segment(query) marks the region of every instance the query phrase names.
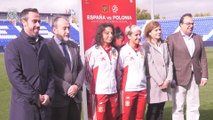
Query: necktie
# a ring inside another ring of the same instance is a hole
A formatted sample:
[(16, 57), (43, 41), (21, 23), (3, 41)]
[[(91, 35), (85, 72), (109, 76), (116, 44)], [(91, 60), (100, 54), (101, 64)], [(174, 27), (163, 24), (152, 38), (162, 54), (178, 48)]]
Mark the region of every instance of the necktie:
[(67, 64), (68, 62), (69, 68), (71, 64), (70, 57), (66, 48), (66, 43), (62, 42), (61, 45), (62, 46), (65, 57)]

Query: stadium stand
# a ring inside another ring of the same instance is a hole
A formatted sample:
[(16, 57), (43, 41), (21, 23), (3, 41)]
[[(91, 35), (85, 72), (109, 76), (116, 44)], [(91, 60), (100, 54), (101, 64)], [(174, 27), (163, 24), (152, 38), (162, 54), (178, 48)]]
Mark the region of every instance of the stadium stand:
[[(16, 23), (18, 24), (14, 25), (8, 21), (0, 21), (0, 52), (2, 52), (4, 47), (13, 39), (17, 38), (22, 29), (22, 27), (21, 23)], [(50, 25), (46, 22), (42, 22), (41, 24), (40, 31), (39, 30), (40, 35), (44, 37), (44, 38), (51, 39), (53, 35), (52, 29)], [(76, 42), (79, 44), (79, 29), (77, 25), (73, 23), (71, 24), (71, 28), (70, 30), (71, 34), (70, 39), (74, 40)]]
[(70, 33), (70, 37), (73, 41), (74, 40), (79, 44), (80, 44), (79, 33), (79, 28), (77, 24), (71, 23)]
[(13, 26), (13, 24), (7, 21), (0, 21), (0, 46), (4, 46), (7, 45), (7, 44), (10, 40), (15, 38), (19, 35), (19, 31), (14, 27), (16, 26)]
[[(41, 22), (41, 26), (40, 29), (39, 34), (45, 38), (49, 39), (52, 38), (53, 35), (51, 26), (47, 23), (45, 22)], [(15, 25), (16, 28), (20, 33), (22, 29), (22, 27), (21, 23), (18, 22), (17, 25)]]
[(44, 38), (51, 39), (53, 35), (51, 26), (47, 23), (46, 22), (42, 22), (41, 24), (40, 31), (39, 30), (40, 35), (44, 37)]
[[(194, 32), (202, 36), (204, 41), (205, 46), (213, 46), (213, 16), (211, 17), (204, 17), (194, 18), (195, 25), (194, 30)], [(2, 51), (3, 47), (5, 47), (8, 43), (10, 41), (18, 36), (22, 28), (20, 23), (18, 23), (15, 25), (14, 25), (8, 21), (0, 21), (0, 52)], [(171, 34), (177, 32), (179, 29), (179, 19), (175, 19), (171, 20), (156, 20), (160, 22), (162, 29), (163, 35), (162, 33), (162, 38), (165, 39)], [(40, 33), (42, 36), (48, 39), (50, 39), (53, 35), (51, 25), (46, 22), (42, 22), (41, 24)], [(71, 23), (71, 27), (70, 31), (71, 35), (70, 34), (70, 39), (75, 40), (79, 45), (79, 27), (75, 23)], [(138, 20), (137, 23), (138, 26), (143, 30), (145, 26), (150, 20)], [(145, 38), (141, 39), (144, 40), (144, 39)]]
[[(194, 30), (194, 32), (202, 36), (203, 37), (204, 45), (207, 46), (213, 46), (213, 16), (209, 17), (200, 17), (194, 18), (195, 25)], [(171, 20), (156, 20), (160, 22), (162, 30), (162, 38), (165, 39), (171, 34), (177, 32), (179, 29), (179, 19), (175, 19)], [(145, 26), (150, 20), (138, 20), (137, 23), (138, 26), (141, 27), (142, 31), (144, 30)], [(144, 41), (144, 38), (143, 39)]]

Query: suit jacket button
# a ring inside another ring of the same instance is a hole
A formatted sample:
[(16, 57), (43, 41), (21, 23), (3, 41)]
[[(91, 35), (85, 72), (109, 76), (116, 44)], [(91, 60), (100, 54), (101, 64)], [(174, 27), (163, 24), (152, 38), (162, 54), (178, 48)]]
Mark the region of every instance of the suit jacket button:
[(40, 92), (40, 90), (41, 89), (37, 88), (37, 91)]

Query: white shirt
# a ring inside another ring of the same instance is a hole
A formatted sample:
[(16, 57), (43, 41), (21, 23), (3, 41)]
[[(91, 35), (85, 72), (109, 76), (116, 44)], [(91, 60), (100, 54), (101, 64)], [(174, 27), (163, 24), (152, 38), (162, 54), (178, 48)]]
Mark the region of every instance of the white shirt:
[(189, 36), (188, 36), (181, 32), (182, 35), (185, 43), (189, 52), (191, 57), (192, 57), (195, 49), (195, 45), (194, 41), (192, 37), (193, 34), (192, 34)]
[[(63, 55), (64, 56), (65, 56), (64, 53), (61, 43), (61, 39), (60, 41), (57, 37), (54, 37), (54, 39), (59, 48)], [(67, 45), (65, 45), (66, 48), (68, 52), (70, 58), (70, 62), (72, 62), (72, 58), (71, 54)]]
[[(189, 36), (185, 35), (181, 30), (181, 33), (183, 37), (183, 38), (188, 50), (191, 57), (193, 56), (195, 50), (195, 46), (194, 39), (192, 37), (193, 33)], [(193, 72), (194, 68), (193, 70), (193, 65), (191, 65), (192, 68), (191, 68)]]

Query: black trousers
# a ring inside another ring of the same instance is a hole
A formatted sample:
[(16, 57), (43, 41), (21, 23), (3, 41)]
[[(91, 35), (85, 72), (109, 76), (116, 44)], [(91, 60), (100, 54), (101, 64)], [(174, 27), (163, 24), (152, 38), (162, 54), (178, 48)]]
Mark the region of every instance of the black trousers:
[(146, 116), (146, 120), (163, 120), (163, 114), (165, 102), (161, 102), (161, 103), (148, 104), (148, 108)]
[(51, 120), (81, 120), (81, 103), (76, 103), (71, 97), (70, 104), (68, 106), (64, 107), (52, 107), (51, 112)]

